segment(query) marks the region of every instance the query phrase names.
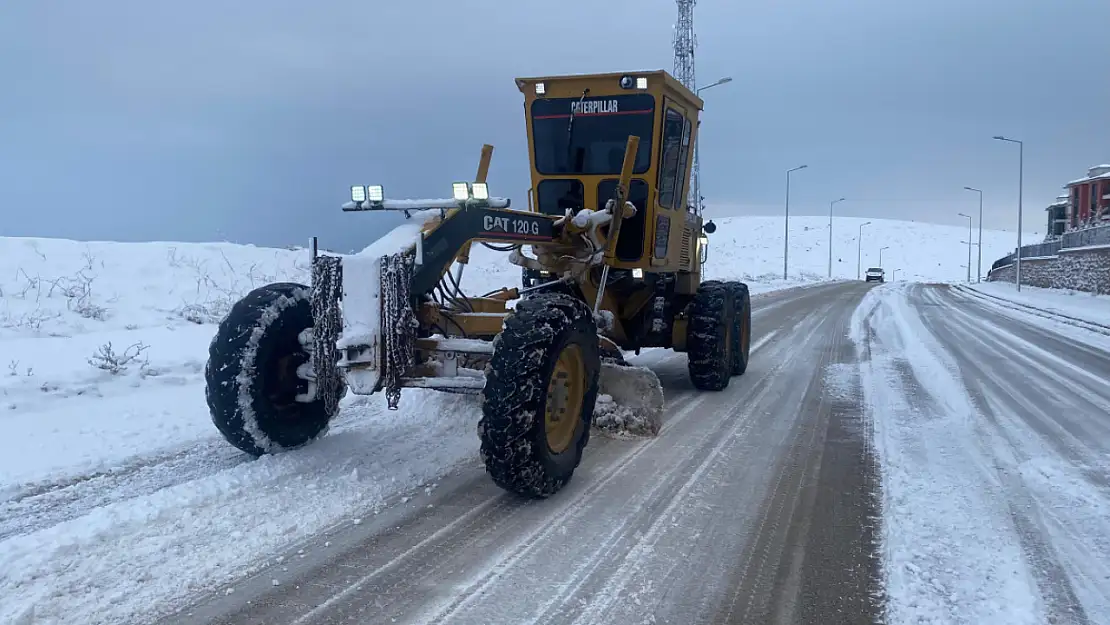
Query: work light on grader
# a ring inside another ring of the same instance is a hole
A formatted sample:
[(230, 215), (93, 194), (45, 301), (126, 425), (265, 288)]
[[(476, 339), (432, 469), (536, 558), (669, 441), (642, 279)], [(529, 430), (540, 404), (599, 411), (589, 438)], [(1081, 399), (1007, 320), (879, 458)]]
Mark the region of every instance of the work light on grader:
[[(399, 211), (406, 217), (404, 224), (356, 255), (319, 255), (313, 239), (311, 286), (281, 282), (255, 289), (236, 304), (217, 329), (206, 370), (207, 399), (215, 424), (231, 444), (254, 456), (299, 447), (324, 434), (346, 391), (365, 396), (383, 390), (390, 408), (397, 408), (402, 387), (481, 395), (482, 412), (478, 427), (482, 459), (491, 478), (501, 487), (528, 497), (548, 497), (566, 484), (579, 463), (588, 440), (599, 394), (611, 396), (627, 423), (656, 434), (664, 405), (659, 379), (647, 368), (628, 365), (622, 353), (654, 346), (688, 353), (688, 372), (695, 388), (717, 392), (748, 367), (751, 334), (748, 286), (738, 282), (701, 281), (706, 237), (714, 229), (686, 199), (702, 101), (664, 71), (517, 79), (524, 97), (531, 170), (528, 211), (511, 209), (509, 199), (490, 196), (486, 179), (493, 147), (484, 146), (474, 182), (455, 182), (450, 199), (388, 200), (381, 186), (355, 186), (343, 211)], [(463, 292), (462, 279), (474, 242), (501, 252), (536, 279), (530, 288), (508, 287), (476, 297)]]

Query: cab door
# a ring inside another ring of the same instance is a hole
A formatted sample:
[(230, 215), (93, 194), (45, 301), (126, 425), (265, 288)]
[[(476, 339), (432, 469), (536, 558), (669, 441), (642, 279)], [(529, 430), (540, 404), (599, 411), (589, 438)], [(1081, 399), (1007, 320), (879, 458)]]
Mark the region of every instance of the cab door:
[(655, 218), (651, 228), (651, 265), (663, 271), (678, 271), (680, 259), (676, 253), (668, 260), (668, 254), (682, 244), (683, 234), (686, 224), (687, 201), (692, 153), (692, 124), (685, 106), (664, 97), (660, 137), (655, 199)]

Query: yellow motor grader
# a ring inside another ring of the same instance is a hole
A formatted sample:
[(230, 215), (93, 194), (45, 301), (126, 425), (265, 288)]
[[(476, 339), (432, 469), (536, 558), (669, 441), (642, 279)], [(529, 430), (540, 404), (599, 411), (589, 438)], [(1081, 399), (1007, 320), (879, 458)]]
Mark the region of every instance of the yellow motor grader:
[[(299, 447), (324, 434), (345, 393), (385, 393), (390, 408), (396, 408), (403, 387), (481, 394), (480, 453), (490, 476), (501, 487), (527, 497), (550, 497), (569, 481), (587, 444), (599, 391), (644, 413), (656, 430), (663, 405), (660, 382), (649, 370), (628, 365), (622, 353), (656, 346), (687, 353), (690, 379), (698, 390), (720, 391), (747, 368), (751, 338), (750, 298), (745, 283), (701, 280), (707, 233), (715, 229), (686, 198), (702, 100), (663, 70), (516, 79), (524, 98), (531, 169), (528, 211), (512, 209), (508, 199), (490, 196), (486, 178), (493, 147), (484, 146), (474, 182), (454, 182), (450, 199), (388, 200), (381, 186), (354, 186), (344, 211), (400, 211), (407, 217), (403, 225), (356, 255), (319, 254), (313, 238), (311, 286), (284, 282), (257, 288), (239, 301), (221, 323), (209, 349), (206, 396), (215, 426), (238, 448), (255, 456)], [(506, 287), (481, 296), (465, 295), (460, 284), (475, 242), (504, 253), (527, 274), (530, 287)]]

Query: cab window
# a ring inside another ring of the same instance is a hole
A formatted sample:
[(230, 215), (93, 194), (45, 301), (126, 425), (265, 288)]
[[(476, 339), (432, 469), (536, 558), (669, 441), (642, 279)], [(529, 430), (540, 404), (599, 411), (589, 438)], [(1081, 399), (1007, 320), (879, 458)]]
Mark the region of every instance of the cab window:
[[(665, 114), (660, 162), (660, 171), (658, 184), (659, 192), (659, 204), (666, 208), (680, 208), (687, 192), (686, 183), (686, 174), (689, 167), (691, 130), (692, 124), (680, 112), (672, 108), (668, 108)], [(688, 211), (696, 211), (696, 201), (695, 205), (687, 206)]]

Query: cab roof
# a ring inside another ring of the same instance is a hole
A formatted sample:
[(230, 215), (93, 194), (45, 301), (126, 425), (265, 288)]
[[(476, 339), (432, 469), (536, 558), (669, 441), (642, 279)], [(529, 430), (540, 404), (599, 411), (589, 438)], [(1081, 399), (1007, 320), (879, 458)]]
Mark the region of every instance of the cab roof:
[(666, 70), (659, 69), (655, 70), (646, 70), (600, 73), (567, 74), (537, 77), (519, 77), (515, 79), (518, 89), (523, 93), (528, 93), (528, 88), (539, 82), (551, 83), (562, 81), (588, 79), (603, 79), (610, 78), (618, 81), (622, 76), (644, 77), (651, 79), (662, 80), (666, 91), (677, 94), (679, 98), (695, 105), (698, 111), (703, 110), (704, 101), (687, 87), (672, 76)]

